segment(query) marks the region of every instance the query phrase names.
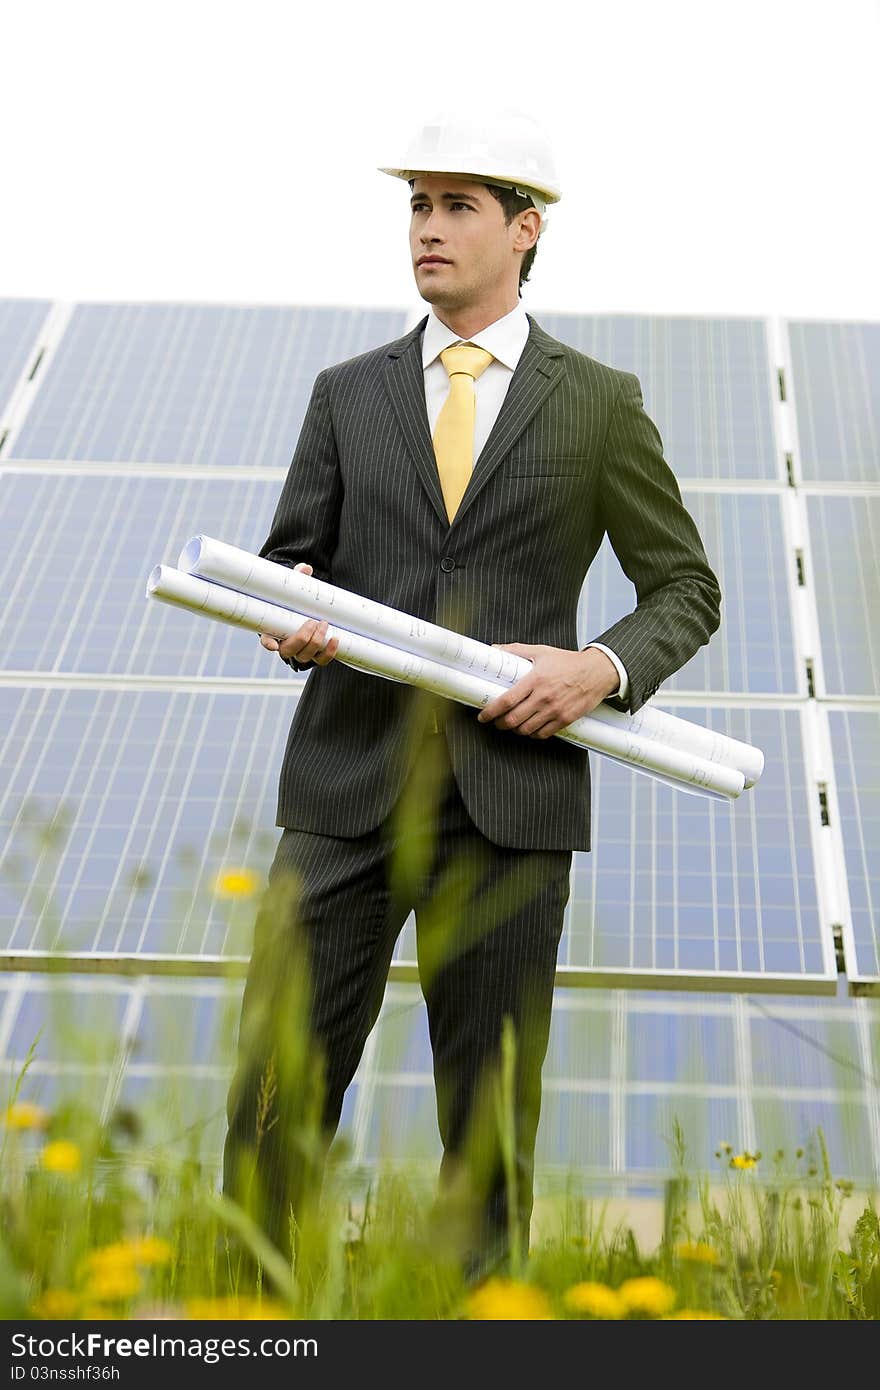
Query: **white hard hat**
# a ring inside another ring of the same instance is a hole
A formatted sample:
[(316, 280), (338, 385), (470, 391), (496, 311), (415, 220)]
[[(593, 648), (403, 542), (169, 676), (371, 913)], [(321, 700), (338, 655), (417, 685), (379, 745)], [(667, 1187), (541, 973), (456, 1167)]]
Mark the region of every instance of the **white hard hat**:
[(556, 203), (561, 196), (547, 136), (534, 119), (522, 112), (506, 111), (477, 116), (471, 114), (445, 113), (428, 121), (411, 142), (399, 166), (379, 166), (381, 172), (408, 180), (422, 174), (455, 173), (470, 176), (484, 182), (510, 187), (533, 200), (543, 217), (545, 203)]

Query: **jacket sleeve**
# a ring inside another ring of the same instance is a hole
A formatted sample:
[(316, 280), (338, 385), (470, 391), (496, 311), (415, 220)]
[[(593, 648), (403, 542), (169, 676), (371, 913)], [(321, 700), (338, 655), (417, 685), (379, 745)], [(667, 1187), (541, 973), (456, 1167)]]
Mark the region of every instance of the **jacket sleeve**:
[[(299, 562), (310, 563), (316, 578), (330, 580), (333, 555), (336, 547), (343, 490), (338, 463), (338, 456), (329, 405), (326, 369), (317, 375), (297, 444), (266, 540), (258, 552), (260, 556), (292, 568)], [(313, 662), (302, 663), (290, 658), (288, 664), (298, 671), (312, 670)]]
[(636, 588), (637, 608), (592, 640), (607, 645), (616, 653), (629, 675), (628, 697), (622, 706), (634, 714), (657, 690), (661, 682), (685, 664), (720, 625), (721, 590), (710, 566), (696, 525), (683, 504), (677, 480), (663, 457), (663, 443), (657, 428), (645, 412), (638, 376), (621, 372), (623, 380), (613, 408), (603, 453), (600, 487), (602, 519), (621, 566)]

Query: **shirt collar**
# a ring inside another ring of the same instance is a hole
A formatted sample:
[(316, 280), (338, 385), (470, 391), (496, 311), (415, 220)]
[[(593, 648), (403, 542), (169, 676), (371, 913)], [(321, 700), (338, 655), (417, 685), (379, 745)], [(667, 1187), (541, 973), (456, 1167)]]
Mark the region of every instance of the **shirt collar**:
[[(524, 307), (519, 303), (511, 312), (491, 324), (477, 334), (466, 340), (491, 352), (493, 357), (511, 370), (515, 370), (529, 335), (530, 326)], [(463, 340), (438, 318), (431, 308), (423, 334), (422, 347), (422, 358), (423, 368), (429, 366), (446, 347)]]

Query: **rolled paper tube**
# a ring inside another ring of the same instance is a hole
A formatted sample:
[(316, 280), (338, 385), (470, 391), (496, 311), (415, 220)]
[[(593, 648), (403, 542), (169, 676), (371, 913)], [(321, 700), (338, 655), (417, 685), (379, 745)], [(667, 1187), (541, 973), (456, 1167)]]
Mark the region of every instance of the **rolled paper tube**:
[[(744, 789), (744, 778), (737, 769), (706, 760), (646, 738), (623, 727), (595, 720), (587, 714), (554, 735), (659, 777), (678, 787), (723, 799), (736, 798)], [(480, 708), (510, 687), (485, 677), (458, 670), (368, 637), (328, 623), (327, 641), (336, 636), (340, 643), (335, 659), (360, 671), (420, 687), (447, 698)], [(147, 582), (147, 596), (201, 613), (216, 620), (282, 638), (307, 620), (304, 614), (161, 564), (153, 569)]]
[[(181, 551), (178, 563), (180, 570), (327, 621), (411, 653), (480, 676), (508, 687), (530, 672), (532, 661), (340, 588), (211, 537), (200, 534), (190, 539)], [(592, 718), (681, 750), (705, 761), (739, 769), (746, 787), (750, 787), (761, 777), (765, 757), (760, 749), (645, 704), (634, 716), (602, 702), (591, 714)]]

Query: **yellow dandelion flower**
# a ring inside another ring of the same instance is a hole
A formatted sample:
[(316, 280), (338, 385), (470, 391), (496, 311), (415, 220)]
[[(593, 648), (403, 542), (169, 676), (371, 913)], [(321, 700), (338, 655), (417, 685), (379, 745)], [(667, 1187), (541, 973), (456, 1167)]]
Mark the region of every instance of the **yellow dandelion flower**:
[(539, 1288), (520, 1282), (493, 1276), (471, 1293), (466, 1300), (468, 1317), (474, 1320), (552, 1320), (554, 1316), (548, 1297)]
[(699, 1310), (685, 1308), (672, 1313), (665, 1315), (662, 1320), (727, 1320), (724, 1316), (713, 1311)]
[(572, 1311), (603, 1319), (619, 1319), (625, 1316), (626, 1308), (616, 1291), (601, 1283), (588, 1281), (584, 1281), (570, 1287), (564, 1294), (564, 1304)]
[(41, 1128), (45, 1128), (49, 1118), (49, 1114), (45, 1109), (34, 1103), (25, 1101), (15, 1103), (6, 1108), (3, 1117), (3, 1122), (6, 1128), (12, 1130), (25, 1130)]
[(710, 1246), (703, 1242), (684, 1242), (675, 1247), (678, 1258), (684, 1261), (709, 1265), (716, 1265), (721, 1261), (718, 1253)]
[(258, 875), (252, 870), (245, 868), (231, 868), (221, 871), (216, 877), (214, 883), (214, 892), (216, 896), (234, 898), (253, 896), (257, 892), (260, 881)]
[(135, 1252), (131, 1243), (123, 1241), (118, 1241), (89, 1251), (84, 1257), (81, 1263), (81, 1268), (89, 1272), (100, 1272), (133, 1269), (136, 1263)]
[(245, 1297), (237, 1299), (233, 1296), (217, 1298), (199, 1298), (187, 1300), (185, 1304), (186, 1316), (193, 1320), (236, 1320), (289, 1319), (290, 1314), (281, 1304), (268, 1300), (261, 1300)]
[(675, 1304), (676, 1296), (675, 1290), (658, 1278), (649, 1276), (632, 1278), (623, 1282), (616, 1290), (626, 1312), (640, 1312), (657, 1316), (661, 1316), (669, 1312)]
[(730, 1166), (735, 1169), (740, 1170), (750, 1170), (756, 1167), (757, 1157), (745, 1151), (744, 1153), (735, 1155), (730, 1160)]
[(172, 1247), (167, 1241), (153, 1236), (143, 1236), (124, 1242), (137, 1264), (144, 1266), (155, 1266), (167, 1264), (171, 1260), (173, 1252)]
[(68, 1319), (74, 1315), (79, 1305), (79, 1297), (71, 1291), (63, 1289), (46, 1289), (36, 1300), (31, 1307), (34, 1315), (44, 1320)]
[(110, 1267), (98, 1267), (91, 1273), (85, 1293), (91, 1298), (102, 1300), (127, 1299), (140, 1292), (142, 1285), (141, 1277), (133, 1267), (120, 1266), (116, 1268)]
[(81, 1166), (81, 1151), (78, 1145), (71, 1141), (63, 1140), (57, 1140), (46, 1144), (40, 1154), (40, 1162), (43, 1168), (51, 1172), (69, 1174), (77, 1172)]

